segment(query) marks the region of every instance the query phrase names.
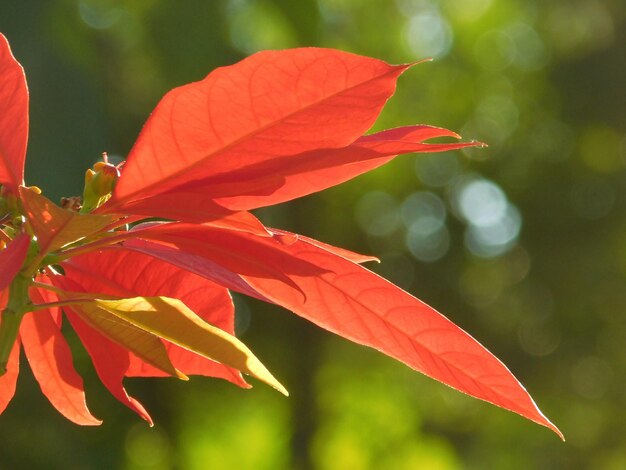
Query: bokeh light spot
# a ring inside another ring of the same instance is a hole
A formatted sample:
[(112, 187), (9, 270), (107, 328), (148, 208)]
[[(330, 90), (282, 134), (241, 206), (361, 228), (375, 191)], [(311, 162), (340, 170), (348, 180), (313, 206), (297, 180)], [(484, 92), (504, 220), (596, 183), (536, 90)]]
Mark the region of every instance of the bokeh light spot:
[(78, 12), (83, 22), (92, 28), (97, 29), (107, 29), (113, 27), (122, 17), (125, 13), (125, 9), (118, 7), (112, 7), (107, 5), (106, 2), (97, 2), (86, 0), (80, 0), (78, 3)]
[(507, 206), (507, 198), (501, 188), (494, 183), (486, 180), (476, 180), (470, 182), (462, 187), (459, 194), (459, 207), (462, 215), (468, 222), (476, 226), (491, 226), (499, 221), (504, 216)]
[(521, 69), (527, 71), (533, 71), (541, 69), (548, 63), (549, 55), (545, 45), (543, 41), (535, 29), (529, 24), (523, 22), (519, 22), (510, 26), (506, 29), (507, 35), (512, 39), (515, 46), (515, 53), (512, 57), (514, 64)]
[(380, 191), (372, 191), (367, 193), (358, 201), (355, 212), (357, 222), (367, 234), (377, 236), (385, 236), (390, 234), (398, 228), (400, 219), (399, 214), (398, 204), (395, 198), (386, 192)]
[(521, 216), (518, 209), (508, 203), (505, 214), (496, 221), (487, 225), (470, 225), (467, 230), (465, 240), (466, 245), (471, 252), (482, 257), (493, 257), (504, 253), (510, 249), (514, 244), (519, 234), (521, 227)]
[(450, 236), (445, 224), (447, 212), (443, 202), (436, 194), (426, 191), (418, 191), (408, 196), (402, 204), (400, 212), (402, 220), (407, 228), (406, 239), (406, 245), (414, 257), (420, 261), (429, 262), (435, 261), (443, 257), (448, 250), (450, 243)]
[(453, 33), (449, 24), (435, 9), (412, 16), (409, 20), (407, 32), (407, 39), (410, 49), (419, 57), (432, 57), (436, 58), (445, 56), (449, 51), (453, 42)]

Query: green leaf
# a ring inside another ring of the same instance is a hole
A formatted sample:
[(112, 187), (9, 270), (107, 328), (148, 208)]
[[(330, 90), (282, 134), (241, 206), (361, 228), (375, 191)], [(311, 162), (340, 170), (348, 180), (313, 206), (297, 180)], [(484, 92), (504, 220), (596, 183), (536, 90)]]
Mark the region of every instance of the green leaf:
[(94, 303), (100, 308), (137, 327), (167, 340), (200, 355), (237, 369), (258, 379), (274, 388), (285, 395), (289, 395), (287, 391), (272, 375), (267, 369), (242, 342), (235, 337), (207, 323), (191, 310), (182, 301), (165, 297), (138, 297), (133, 298), (114, 300), (95, 300)]

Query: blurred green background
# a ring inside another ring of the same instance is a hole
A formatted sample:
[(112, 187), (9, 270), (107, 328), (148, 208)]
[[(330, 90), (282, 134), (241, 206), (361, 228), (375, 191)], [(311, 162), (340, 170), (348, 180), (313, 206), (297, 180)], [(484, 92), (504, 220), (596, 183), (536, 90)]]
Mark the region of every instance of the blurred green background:
[(626, 6), (622, 0), (200, 0), (119, 2), (111, 0), (24, 0), (0, 3), (0, 26), (27, 72), (31, 96), (31, 129), (26, 182), (40, 186), (52, 198), (80, 194), (84, 170), (104, 151), (123, 159), (152, 108), (169, 88), (200, 79), (215, 67), (232, 63), (257, 50), (308, 45), (334, 47), (399, 63), (433, 56), (436, 62), (419, 65), (400, 78), (398, 91), (381, 116), (376, 129), (425, 122), (459, 131), (466, 138), (489, 142), (487, 149), (399, 158), (386, 167), (337, 188), (257, 213), (265, 222), (381, 258), (382, 264), (369, 267), (439, 309), (478, 339), (509, 366), (568, 439), (565, 444), (547, 430), (517, 416), (457, 393), (375, 352), (337, 338), (280, 309), (237, 296), (238, 333), (292, 392), (288, 399), (260, 384), (248, 392), (216, 380), (193, 378), (189, 384), (167, 379), (127, 379), (127, 389), (147, 406), (156, 422), (154, 430), (109, 396), (96, 377), (83, 350), (76, 344), (76, 365), (85, 378), (89, 407), (105, 422), (99, 429), (80, 428), (64, 420), (44, 399), (26, 366), (22, 371), (15, 400), (0, 418), (0, 468), (127, 469), (343, 469), (626, 468), (626, 392), (621, 381), (626, 374)]

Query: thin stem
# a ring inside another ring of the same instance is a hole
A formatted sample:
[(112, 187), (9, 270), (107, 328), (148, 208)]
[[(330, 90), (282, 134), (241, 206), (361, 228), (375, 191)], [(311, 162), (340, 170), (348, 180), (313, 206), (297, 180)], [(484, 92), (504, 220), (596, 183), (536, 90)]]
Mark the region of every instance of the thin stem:
[(75, 247), (59, 253), (59, 261), (67, 259), (71, 257), (90, 252), (100, 248), (124, 241), (129, 238), (137, 236), (128, 232), (122, 232), (122, 233), (103, 238), (87, 244)]
[(72, 295), (80, 295), (87, 296), (91, 298), (91, 300), (98, 299), (117, 299), (120, 297), (116, 296), (107, 295), (100, 293), (80, 292), (66, 291), (56, 287), (48, 284), (35, 281), (32, 284), (33, 287), (44, 289), (54, 292), (60, 296), (58, 297), (66, 298)]
[(46, 253), (38, 253), (33, 259), (28, 266), (24, 271), (29, 277), (33, 277), (39, 268), (39, 266), (41, 262), (45, 257)]
[(51, 291), (56, 293), (60, 296), (64, 296), (69, 293), (68, 292), (49, 284), (44, 283), (36, 281), (35, 280), (32, 284), (33, 287), (35, 287)]
[(132, 216), (120, 216), (120, 218), (116, 219), (112, 222), (99, 230), (83, 238), (71, 243), (65, 247), (65, 251), (67, 251), (84, 246), (103, 239), (109, 236), (114, 236), (118, 234), (113, 231), (120, 227), (136, 221), (144, 219), (146, 217)]
[(24, 313), (33, 312), (41, 310), (72, 305), (80, 303), (85, 303), (92, 302), (97, 299), (90, 297), (80, 298), (69, 299), (62, 301), (52, 302), (40, 304), (33, 304), (29, 305), (27, 309)]

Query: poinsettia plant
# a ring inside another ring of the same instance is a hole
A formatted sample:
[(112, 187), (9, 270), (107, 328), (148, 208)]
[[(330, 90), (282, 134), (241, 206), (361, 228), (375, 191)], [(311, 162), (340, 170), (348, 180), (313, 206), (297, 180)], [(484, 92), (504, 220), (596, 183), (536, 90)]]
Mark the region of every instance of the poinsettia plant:
[(374, 348), (455, 389), (517, 413), (560, 434), (509, 370), (479, 343), (436, 310), (361, 266), (373, 259), (283, 230), (266, 227), (249, 211), (300, 197), (338, 184), (387, 163), (400, 153), (446, 151), (480, 144), (475, 142), (425, 143), (435, 137), (460, 137), (449, 130), (421, 124), (365, 135), (396, 88), (396, 80), (410, 65), (393, 65), (374, 59), (329, 49), (311, 48), (259, 52), (236, 64), (214, 70), (204, 79), (167, 92), (148, 120), (124, 163), (114, 167), (105, 157), (86, 172), (83, 196), (65, 199), (60, 207), (23, 182), (28, 130), (28, 92), (23, 69), (13, 56), (6, 38), (0, 34), (0, 215), (1, 219), (0, 284), (0, 412), (5, 409), (15, 392), (21, 347), (45, 396), (67, 419), (84, 426), (101, 424), (86, 407), (82, 380), (73, 367), (71, 351), (61, 332), (61, 322), (67, 319), (85, 347), (103, 384), (117, 399), (152, 424), (149, 414), (123, 387), (124, 377), (201, 375), (222, 378), (242, 387), (250, 387), (240, 373), (254, 377), (287, 394), (286, 390), (234, 334), (234, 310), (230, 290), (281, 306), (340, 336)]

